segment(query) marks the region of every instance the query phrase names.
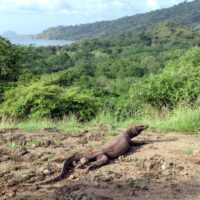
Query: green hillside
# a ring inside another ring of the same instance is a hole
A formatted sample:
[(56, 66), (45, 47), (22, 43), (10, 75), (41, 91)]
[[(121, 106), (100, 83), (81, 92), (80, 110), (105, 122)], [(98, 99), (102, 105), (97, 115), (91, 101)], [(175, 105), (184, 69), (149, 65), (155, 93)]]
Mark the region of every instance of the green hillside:
[(111, 113), (110, 119), (114, 119), (118, 121), (132, 119), (136, 120), (149, 118), (148, 124), (154, 127), (160, 128), (159, 123), (155, 124), (154, 121), (160, 122), (165, 129), (177, 128), (174, 130), (187, 131), (200, 131), (199, 120), (200, 68), (200, 37), (199, 30), (190, 29), (170, 22), (162, 22), (151, 27), (141, 32), (125, 33), (111, 37), (87, 39), (83, 39), (69, 45), (61, 47), (50, 46), (48, 47), (26, 47), (13, 45), (7, 40), (0, 38), (0, 75), (1, 79), (0, 86), (0, 119), (6, 119), (22, 120), (27, 119), (41, 119), (46, 118), (56, 120), (72, 116), (81, 121), (90, 121), (98, 117), (103, 118), (102, 113)]
[(191, 2), (184, 2), (174, 6), (170, 8), (162, 9), (150, 12), (143, 14), (139, 14), (132, 16), (124, 17), (116, 20), (110, 21), (103, 21), (89, 24), (85, 24), (73, 26), (61, 26), (50, 28), (35, 36), (37, 38), (60, 39), (75, 40), (86, 37), (97, 37), (117, 35), (128, 32), (132, 32), (143, 31), (155, 24), (160, 22), (167, 21), (173, 22), (177, 24), (195, 27), (199, 28), (198, 26), (200, 22), (200, 0), (196, 0)]

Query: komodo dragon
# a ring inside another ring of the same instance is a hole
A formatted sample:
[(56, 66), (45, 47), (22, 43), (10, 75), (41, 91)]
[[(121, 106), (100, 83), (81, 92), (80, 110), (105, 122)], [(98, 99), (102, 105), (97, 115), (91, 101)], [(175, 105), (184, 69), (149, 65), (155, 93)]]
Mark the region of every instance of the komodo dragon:
[[(148, 128), (148, 125), (135, 125), (137, 126), (132, 126), (130, 127), (124, 132), (119, 135), (112, 138), (102, 146), (98, 149), (89, 154), (83, 155), (77, 154), (77, 153), (68, 158), (64, 163), (61, 173), (56, 177), (47, 180), (42, 182), (41, 184), (46, 184), (54, 182), (59, 181), (65, 178), (70, 170), (73, 168), (73, 163), (76, 162), (81, 161), (84, 166), (90, 162), (91, 162), (91, 163), (87, 169), (91, 170), (95, 169), (104, 165), (108, 162), (110, 158), (116, 158), (122, 155), (128, 151), (130, 149), (131, 145), (137, 144), (138, 143), (134, 143), (131, 139), (137, 136), (144, 130)], [(93, 162), (92, 163), (93, 160), (97, 160)], [(145, 143), (140, 143), (143, 144)]]

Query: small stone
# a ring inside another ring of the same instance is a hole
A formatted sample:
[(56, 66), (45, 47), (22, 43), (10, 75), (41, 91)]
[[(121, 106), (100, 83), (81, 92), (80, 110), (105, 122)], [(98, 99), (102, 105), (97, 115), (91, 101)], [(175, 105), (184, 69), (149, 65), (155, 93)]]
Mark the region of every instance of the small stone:
[(78, 162), (74, 161), (72, 163), (73, 167), (76, 167), (77, 163)]
[(37, 146), (37, 145), (33, 143), (31, 146), (32, 148), (36, 148)]
[(85, 158), (81, 158), (80, 163), (83, 165), (87, 164), (88, 160)]
[(171, 169), (176, 165), (172, 162), (168, 162), (170, 163), (164, 163), (161, 167), (162, 170), (166, 170)]
[(44, 166), (43, 168), (42, 166), (40, 169), (41, 172), (45, 170)]
[(53, 173), (48, 169), (44, 169), (43, 172), (45, 175), (51, 175)]
[(151, 162), (147, 162), (146, 161), (145, 166), (147, 170), (151, 170), (153, 166)]
[(74, 180), (76, 177), (74, 175), (70, 175), (69, 178), (70, 180)]
[(167, 168), (166, 163), (164, 163), (161, 167), (162, 170), (166, 170)]
[(122, 155), (118, 157), (118, 160), (121, 161), (124, 159), (124, 155)]

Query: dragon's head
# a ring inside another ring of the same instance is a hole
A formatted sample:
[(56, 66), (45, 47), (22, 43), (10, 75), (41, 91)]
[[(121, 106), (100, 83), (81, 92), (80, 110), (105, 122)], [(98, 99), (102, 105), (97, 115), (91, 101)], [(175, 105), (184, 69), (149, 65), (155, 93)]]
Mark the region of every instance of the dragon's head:
[(135, 126), (131, 126), (131, 127), (127, 129), (126, 134), (131, 138), (138, 136), (141, 132), (149, 127), (148, 125), (133, 125)]

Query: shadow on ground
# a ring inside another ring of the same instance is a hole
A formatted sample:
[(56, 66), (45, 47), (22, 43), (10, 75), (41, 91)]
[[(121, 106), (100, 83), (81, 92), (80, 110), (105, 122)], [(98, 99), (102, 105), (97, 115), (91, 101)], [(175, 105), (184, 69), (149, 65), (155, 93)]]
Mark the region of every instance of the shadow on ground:
[(199, 190), (200, 186), (200, 182), (196, 179), (192, 178), (186, 181), (182, 180), (169, 180), (161, 178), (162, 179), (151, 179), (144, 176), (139, 179), (130, 179), (123, 181), (117, 181), (112, 179), (112, 176), (108, 177), (99, 176), (92, 180), (89, 178), (84, 178), (72, 184), (60, 187), (50, 187), (46, 192), (46, 198), (44, 194), (43, 197), (29, 196), (24, 197), (23, 199), (30, 199), (53, 200), (80, 200), (118, 200), (124, 199), (127, 200), (139, 200), (143, 199), (154, 200), (200, 200), (200, 192)]

